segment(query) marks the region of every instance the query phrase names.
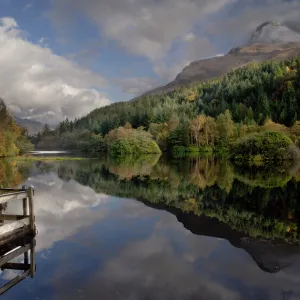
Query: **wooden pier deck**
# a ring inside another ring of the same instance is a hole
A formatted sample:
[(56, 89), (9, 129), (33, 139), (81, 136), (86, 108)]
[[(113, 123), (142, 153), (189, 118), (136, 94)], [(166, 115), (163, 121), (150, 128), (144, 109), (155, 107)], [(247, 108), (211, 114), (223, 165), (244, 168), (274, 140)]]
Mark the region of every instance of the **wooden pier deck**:
[[(35, 241), (36, 229), (35, 225), (34, 206), (33, 200), (34, 194), (34, 189), (31, 187), (27, 188), (23, 187), (22, 189), (4, 189), (0, 188), (0, 268), (2, 271), (7, 270), (15, 270), (22, 271), (22, 273), (2, 286), (0, 284), (0, 295), (1, 295), (20, 282), (28, 276), (34, 277), (36, 269), (34, 257)], [(8, 204), (13, 201), (20, 201), (22, 204), (22, 214), (7, 214), (5, 211)], [(23, 263), (10, 262), (21, 255), (23, 255)]]

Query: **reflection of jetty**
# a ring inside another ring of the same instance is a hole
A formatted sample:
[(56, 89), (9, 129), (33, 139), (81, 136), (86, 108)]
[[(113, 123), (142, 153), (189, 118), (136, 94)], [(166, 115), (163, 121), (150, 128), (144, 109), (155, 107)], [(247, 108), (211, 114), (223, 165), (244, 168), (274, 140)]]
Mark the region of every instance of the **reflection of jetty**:
[[(23, 189), (0, 189), (0, 267), (2, 271), (7, 270), (12, 270), (21, 271), (23, 272), (0, 288), (0, 295), (1, 295), (24, 279), (28, 276), (33, 277), (35, 272), (34, 253), (35, 242), (34, 238), (36, 233), (33, 201), (34, 191), (32, 187), (27, 188), (29, 189), (21, 188)], [(23, 214), (6, 214), (5, 211), (8, 204), (12, 201), (16, 201), (21, 199), (23, 206)], [(12, 261), (23, 255), (22, 263)]]

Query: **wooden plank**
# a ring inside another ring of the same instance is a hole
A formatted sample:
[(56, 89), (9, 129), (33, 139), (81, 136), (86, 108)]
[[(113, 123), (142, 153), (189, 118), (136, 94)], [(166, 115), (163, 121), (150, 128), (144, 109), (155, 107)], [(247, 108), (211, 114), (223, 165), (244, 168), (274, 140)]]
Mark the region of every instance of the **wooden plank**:
[(30, 269), (30, 264), (22, 263), (7, 263), (1, 266), (2, 271), (3, 270), (5, 269), (12, 270), (18, 270), (25, 271)]
[(8, 193), (4, 194), (0, 194), (0, 204), (6, 203), (6, 202), (14, 200), (20, 200), (24, 198), (24, 194), (25, 195), (28, 193), (25, 191), (18, 191), (20, 192)]
[(18, 247), (26, 245), (32, 242), (34, 238), (35, 234), (35, 233), (30, 230), (29, 226), (25, 227), (27, 228), (16, 229), (18, 230), (13, 231), (10, 235), (6, 236), (2, 239), (2, 237), (1, 236), (0, 245), (0, 257)]
[(0, 289), (0, 295), (4, 294), (6, 292), (11, 288), (27, 277), (30, 273), (30, 270), (27, 271), (20, 275), (15, 278), (8, 283), (6, 284), (1, 288)]
[(22, 254), (30, 249), (30, 244), (27, 245), (19, 248), (7, 254), (0, 258), (0, 267), (5, 264), (7, 263), (16, 257), (20, 256)]
[(5, 214), (1, 215), (0, 213), (0, 221), (17, 221), (21, 220), (25, 218), (29, 218), (29, 215), (7, 215)]
[(25, 227), (29, 225), (30, 223), (30, 219), (28, 218), (24, 218), (24, 219), (11, 223), (3, 224), (5, 225), (0, 226), (0, 238), (1, 240), (1, 235), (8, 234), (13, 231), (19, 228)]

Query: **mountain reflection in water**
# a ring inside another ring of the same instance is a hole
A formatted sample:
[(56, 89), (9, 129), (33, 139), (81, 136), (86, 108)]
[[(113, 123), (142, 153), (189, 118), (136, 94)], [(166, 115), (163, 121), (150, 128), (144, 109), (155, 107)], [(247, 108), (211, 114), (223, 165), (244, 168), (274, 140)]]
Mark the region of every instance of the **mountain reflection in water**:
[[(19, 285), (7, 293), (7, 299), (38, 297), (42, 299), (95, 299), (95, 294), (105, 299), (300, 299), (300, 260), (299, 233), (300, 205), (298, 200), (300, 195), (300, 173), (296, 166), (282, 166), (271, 169), (238, 169), (225, 160), (209, 159), (189, 159), (169, 162), (154, 155), (133, 161), (89, 160), (82, 161), (15, 163), (4, 161), (0, 162), (0, 170), (3, 174), (3, 185), (33, 184), (37, 192), (35, 205), (36, 223), (38, 230), (36, 249), (38, 270), (35, 278)], [(7, 209), (16, 212), (12, 202)]]

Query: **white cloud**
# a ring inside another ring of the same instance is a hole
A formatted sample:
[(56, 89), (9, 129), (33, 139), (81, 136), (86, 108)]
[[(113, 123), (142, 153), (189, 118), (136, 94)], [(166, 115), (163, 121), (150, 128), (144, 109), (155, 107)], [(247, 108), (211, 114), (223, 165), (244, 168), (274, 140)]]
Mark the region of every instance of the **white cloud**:
[[(72, 18), (78, 13), (86, 17), (99, 28), (101, 37), (105, 36), (109, 39), (116, 41), (119, 46), (129, 53), (145, 57), (152, 63), (154, 71), (160, 76), (162, 81), (173, 79), (182, 68), (193, 60), (198, 60), (210, 57), (214, 57), (219, 53), (225, 53), (231, 48), (246, 42), (256, 27), (267, 20), (273, 19), (288, 23), (300, 30), (299, 13), (300, 9), (299, 1), (269, 0), (264, 1), (254, 0), (189, 0), (141, 0), (137, 1), (131, 0), (54, 0), (52, 19), (59, 28), (65, 28), (66, 23), (70, 26)], [(213, 46), (210, 41), (211, 35), (218, 38), (217, 49), (212, 50)], [(209, 43), (211, 50), (207, 50)]]
[(23, 12), (25, 12), (31, 8), (32, 8), (34, 3), (32, 2), (30, 2), (26, 4), (23, 9)]
[(39, 45), (44, 48), (48, 48), (48, 44), (45, 42), (49, 39), (48, 38), (42, 37), (38, 40)]
[(55, 55), (50, 49), (42, 47), (41, 45), (32, 43), (22, 37), (22, 32), (19, 28), (15, 20), (11, 18), (2, 18), (0, 21), (0, 95), (5, 101), (13, 112), (19, 117), (25, 117), (52, 124), (56, 123), (66, 117), (72, 118), (79, 117), (88, 113), (95, 108), (109, 104), (108, 98), (97, 90), (106, 85), (106, 80), (99, 75), (84, 69), (63, 57)]
[(177, 50), (176, 55), (171, 56), (167, 63), (162, 62), (160, 61), (155, 63), (153, 69), (163, 80), (168, 81), (174, 80), (175, 77), (182, 71), (184, 67), (188, 65), (193, 61), (213, 57), (217, 54), (215, 50), (208, 38), (195, 36), (191, 40), (190, 38), (189, 42), (182, 44)]
[[(192, 1), (180, 0), (141, 0), (137, 1), (127, 0), (88, 0), (84, 1), (62, 0), (53, 0), (54, 6), (52, 17), (54, 22), (59, 28), (63, 28), (68, 24), (74, 15), (74, 11), (87, 16), (99, 29), (101, 36), (105, 36), (110, 39), (117, 41), (118, 45), (127, 52), (147, 58), (154, 66), (154, 71), (161, 68), (160, 66), (166, 64), (169, 68), (179, 70), (194, 59), (196, 50), (191, 49), (192, 46), (199, 46), (199, 41), (205, 41), (203, 37), (198, 38), (192, 29), (200, 22), (204, 22), (210, 15), (218, 11), (226, 5), (236, 1), (237, 0), (196, 0)], [(177, 55), (177, 48), (182, 49), (186, 49), (189, 53)], [(204, 54), (198, 47), (196, 59), (201, 59)], [(171, 71), (171, 75), (162, 78), (164, 81), (176, 75)], [(186, 47), (185, 44), (193, 44)]]

